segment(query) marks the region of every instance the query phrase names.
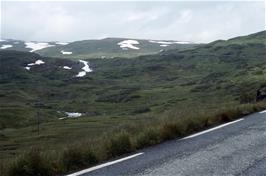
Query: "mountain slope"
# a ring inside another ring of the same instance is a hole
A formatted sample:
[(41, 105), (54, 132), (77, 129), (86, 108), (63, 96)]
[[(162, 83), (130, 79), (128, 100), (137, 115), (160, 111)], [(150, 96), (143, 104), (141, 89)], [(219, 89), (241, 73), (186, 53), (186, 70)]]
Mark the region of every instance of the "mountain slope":
[(5, 40), (0, 40), (0, 50), (11, 50), (22, 51), (35, 52), (35, 51), (43, 49), (49, 47), (53, 47), (59, 45), (64, 45), (68, 43), (54, 42), (40, 42), (32, 41), (28, 42), (20, 40), (7, 39)]
[(52, 57), (77, 58), (82, 58), (80, 59), (89, 58), (102, 58), (125, 57), (133, 57), (150, 54), (155, 54), (165, 50), (173, 49), (177, 49), (181, 50), (193, 48), (198, 45), (189, 42), (169, 41), (143, 40), (134, 39), (116, 38), (107, 38), (100, 40), (86, 40), (67, 43), (57, 42), (27, 42), (16, 40), (10, 40), (0, 41), (0, 50), (6, 50), (29, 51), (39, 53), (40, 55)]
[[(153, 54), (159, 53), (164, 50), (173, 49), (179, 49), (181, 50), (194, 47), (196, 44), (187, 43), (181, 44), (175, 41), (162, 41), (144, 40), (140, 40), (120, 38), (107, 38), (100, 40), (87, 40), (74, 42), (64, 46), (59, 46), (51, 48), (47, 48), (38, 52), (39, 54), (47, 56), (53, 56), (61, 57), (63, 56), (69, 58), (102, 58), (125, 57), (134, 57), (142, 55)], [(62, 53), (62, 51), (73, 52), (67, 55)]]
[[(140, 56), (132, 60), (120, 58), (115, 58), (110, 60), (96, 59), (88, 59), (89, 67), (94, 71), (89, 73), (80, 79), (77, 75), (85, 65), (81, 62), (64, 59), (42, 57), (36, 54), (16, 52), (14, 51), (1, 51), (1, 84), (2, 95), (7, 101), (11, 99), (5, 91), (16, 90), (19, 95), (11, 95), (21, 97), (22, 104), (31, 99), (38, 102), (38, 98), (50, 105), (50, 101), (54, 102), (53, 111), (55, 112), (59, 110), (70, 111), (78, 111), (90, 114), (98, 115), (109, 114), (117, 115), (126, 114), (130, 115), (140, 108), (144, 108), (148, 111), (158, 112), (173, 105), (181, 106), (184, 104), (192, 104), (197, 103), (196, 96), (202, 96), (210, 98), (221, 103), (228, 99), (233, 102), (239, 101), (241, 92), (248, 92), (254, 95), (256, 90), (265, 80), (265, 45), (250, 42), (246, 45), (229, 45), (219, 46), (213, 45), (203, 46), (193, 50), (175, 52), (174, 50), (157, 55)], [(36, 62), (36, 60), (43, 60), (45, 64), (33, 66), (29, 71), (25, 68), (30, 63)], [(150, 97), (155, 100), (144, 103)], [(114, 106), (119, 106), (122, 110), (115, 109)], [(72, 69), (63, 69), (64, 65)], [(220, 97), (226, 93), (227, 96)], [(13, 100), (7, 103), (12, 104)], [(17, 104), (16, 99), (13, 104)], [(29, 88), (25, 90), (25, 86)], [(27, 95), (35, 95), (27, 97)], [(146, 105), (142, 107), (143, 103)]]
[(237, 37), (227, 40), (221, 40), (215, 41), (211, 43), (210, 44), (210, 45), (217, 46), (222, 46), (236, 44), (240, 45), (255, 44), (261, 44), (266, 45), (266, 39), (265, 41), (266, 35), (266, 31), (262, 31), (257, 33), (256, 33), (245, 36)]
[[(82, 77), (76, 77), (86, 65), (82, 62), (65, 59), (44, 57), (34, 53), (2, 50), (0, 54), (0, 130), (0, 157), (9, 158), (33, 145), (42, 145), (47, 150), (57, 148), (80, 141), (92, 140), (104, 133), (126, 123), (137, 126), (141, 124), (147, 127), (149, 123), (162, 116), (167, 123), (169, 117), (173, 118), (188, 117), (193, 113), (203, 112), (216, 112), (224, 108), (237, 106), (255, 101), (257, 90), (266, 83), (266, 54), (265, 45), (254, 41), (252, 37), (245, 40), (248, 44), (226, 44), (219, 46), (212, 44), (201, 46), (194, 49), (182, 51), (171, 50), (152, 55), (140, 56), (133, 59), (116, 58), (110, 59), (87, 59), (89, 66), (93, 71)], [(41, 123), (41, 135), (37, 137), (37, 120)], [(73, 115), (82, 115), (76, 118), (67, 116), (67, 112)], [(72, 69), (64, 69), (65, 66)], [(262, 34), (263, 41), (266, 39)], [(30, 70), (25, 69), (30, 66)]]

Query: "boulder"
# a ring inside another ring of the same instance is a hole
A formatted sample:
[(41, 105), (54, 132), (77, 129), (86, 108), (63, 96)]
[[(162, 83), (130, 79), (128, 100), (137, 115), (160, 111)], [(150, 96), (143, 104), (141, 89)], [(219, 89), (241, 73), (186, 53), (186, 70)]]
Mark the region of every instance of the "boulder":
[(257, 90), (257, 92), (256, 101), (260, 101), (264, 99), (266, 99), (266, 87), (263, 87)]

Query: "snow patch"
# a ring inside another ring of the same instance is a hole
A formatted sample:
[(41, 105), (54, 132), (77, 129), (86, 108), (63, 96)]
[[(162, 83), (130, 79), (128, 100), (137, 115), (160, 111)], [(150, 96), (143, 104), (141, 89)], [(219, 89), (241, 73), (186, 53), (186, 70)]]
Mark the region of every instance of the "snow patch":
[(154, 41), (152, 40), (148, 42), (152, 43), (156, 43), (158, 44), (167, 45), (174, 44), (174, 42), (166, 41)]
[(63, 51), (62, 49), (61, 53), (65, 55), (71, 55), (73, 53), (71, 52)]
[(164, 45), (179, 44), (189, 44), (192, 42), (182, 41), (157, 41), (151, 40), (148, 42), (153, 43), (162, 44), (159, 46)]
[(84, 64), (84, 68), (83, 66), (82, 69), (84, 71), (79, 72), (77, 76), (76, 74), (76, 77), (83, 77), (87, 74), (86, 73), (94, 71), (89, 67), (89, 66), (87, 61), (81, 60), (78, 61)]
[(23, 67), (27, 70), (30, 70), (31, 67), (25, 66), (27, 67)]
[(49, 47), (55, 46), (56, 45), (51, 45), (48, 43), (43, 43), (45, 42), (40, 43), (36, 42), (25, 42), (26, 48), (30, 48), (33, 49), (29, 52), (32, 52), (43, 49)]
[(65, 42), (56, 42), (56, 44), (61, 45), (66, 45), (70, 43)]
[(159, 46), (164, 47), (166, 47), (170, 45), (163, 44)]
[(77, 77), (83, 77), (87, 74), (86, 73), (85, 71), (83, 71), (79, 72), (76, 76)]
[(73, 68), (67, 66), (63, 66), (63, 69), (70, 70)]
[(0, 42), (3, 42), (7, 40), (0, 39)]
[(40, 65), (45, 63), (45, 62), (41, 60), (36, 60), (35, 63), (26, 64), (29, 66), (38, 65)]
[(35, 63), (36, 65), (40, 65), (45, 63), (45, 62), (41, 60), (37, 60)]
[(76, 118), (82, 116), (82, 113), (76, 112), (63, 112), (68, 116), (66, 117), (72, 118)]
[(33, 63), (26, 64), (28, 65), (25, 67), (24, 68), (28, 70), (32, 69), (31, 68), (31, 66), (44, 64), (45, 62), (41, 60), (37, 60)]
[(128, 48), (138, 50), (139, 49), (141, 49), (133, 45), (137, 45), (140, 43), (136, 40), (125, 40), (120, 42), (117, 44), (121, 47), (119, 48), (126, 49)]
[(3, 45), (2, 44), (1, 49), (6, 49), (14, 46), (12, 45)]
[(182, 41), (179, 41), (174, 43), (178, 44), (190, 44), (192, 42)]
[(81, 62), (85, 65), (82, 69), (86, 72), (92, 72), (92, 69), (89, 68), (88, 62), (83, 60), (78, 60)]

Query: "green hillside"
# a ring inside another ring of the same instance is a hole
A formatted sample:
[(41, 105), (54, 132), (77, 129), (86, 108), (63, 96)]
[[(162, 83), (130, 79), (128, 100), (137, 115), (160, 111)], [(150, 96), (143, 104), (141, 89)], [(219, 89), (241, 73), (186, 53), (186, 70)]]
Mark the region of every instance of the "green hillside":
[(266, 45), (265, 36), (266, 38), (266, 31), (263, 31), (256, 33), (245, 36), (238, 37), (227, 40), (221, 40), (210, 43), (210, 45), (218, 46), (231, 45), (233, 44), (244, 45), (257, 43), (255, 44), (261, 44)]
[[(93, 71), (82, 77), (76, 77), (84, 65), (80, 62), (67, 59), (45, 57), (32, 53), (13, 51), (0, 51), (0, 96), (1, 100), (0, 105), (1, 110), (0, 117), (0, 149), (1, 159), (12, 157), (31, 146), (40, 145), (45, 146), (45, 150), (56, 149), (64, 145), (82, 140), (91, 140), (124, 124), (148, 124), (160, 116), (176, 118), (184, 115), (188, 116), (201, 112), (214, 112), (220, 109), (237, 106), (241, 104), (254, 102), (257, 90), (266, 83), (266, 57), (265, 43), (260, 41), (266, 41), (265, 32), (254, 34), (221, 42), (215, 42), (192, 49), (180, 51), (173, 50), (151, 55), (141, 56), (130, 59), (117, 58), (109, 59), (88, 59), (89, 65)], [(38, 60), (44, 60), (45, 64), (32, 66), (30, 70), (25, 69), (26, 65)], [(67, 118), (65, 112), (80, 112), (83, 116), (76, 118)], [(39, 117), (41, 124), (41, 135), (37, 136), (36, 117)], [(72, 70), (62, 69), (63, 66), (70, 66)], [(68, 45), (73, 48), (76, 45)]]

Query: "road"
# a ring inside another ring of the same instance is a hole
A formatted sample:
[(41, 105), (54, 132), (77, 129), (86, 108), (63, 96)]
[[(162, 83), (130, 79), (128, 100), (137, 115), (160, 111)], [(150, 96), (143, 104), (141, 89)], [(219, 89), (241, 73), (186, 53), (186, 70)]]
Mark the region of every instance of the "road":
[(72, 174), (72, 176), (82, 175), (83, 176), (157, 176), (191, 176), (195, 175), (199, 176), (218, 175), (241, 175), (255, 176), (266, 175), (266, 111), (256, 113), (252, 114), (236, 121), (231, 122), (218, 127), (177, 140), (173, 140), (151, 147), (139, 151), (116, 160), (112, 161)]

